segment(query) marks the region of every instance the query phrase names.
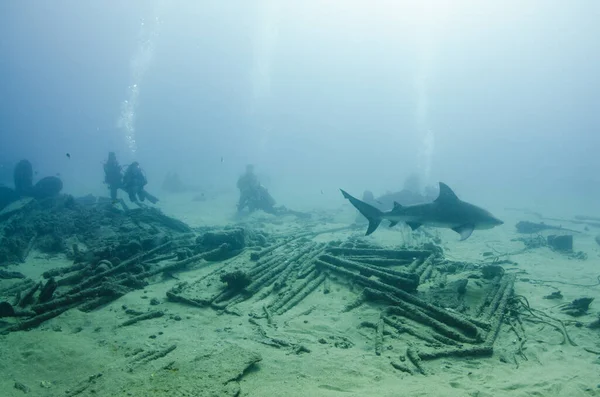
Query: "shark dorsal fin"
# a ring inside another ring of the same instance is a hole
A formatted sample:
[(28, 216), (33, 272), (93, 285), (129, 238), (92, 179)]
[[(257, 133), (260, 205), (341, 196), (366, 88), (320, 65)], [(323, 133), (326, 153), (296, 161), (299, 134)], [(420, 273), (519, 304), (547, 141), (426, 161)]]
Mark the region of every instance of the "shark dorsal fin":
[(403, 208), (403, 206), (397, 202), (395, 201), (394, 201), (393, 205), (393, 210), (398, 210)]
[(442, 182), (439, 182), (439, 193), (438, 198), (434, 201), (438, 203), (449, 202), (458, 201), (459, 199), (449, 186)]

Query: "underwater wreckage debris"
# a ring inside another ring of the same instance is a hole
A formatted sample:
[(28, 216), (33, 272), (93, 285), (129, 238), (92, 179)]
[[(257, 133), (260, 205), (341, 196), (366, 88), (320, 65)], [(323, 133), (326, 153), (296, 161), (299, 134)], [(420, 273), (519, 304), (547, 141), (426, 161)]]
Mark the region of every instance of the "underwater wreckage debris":
[(573, 235), (549, 235), (547, 238), (547, 242), (549, 247), (556, 251), (569, 253), (573, 251)]
[[(250, 321), (258, 327), (258, 320), (266, 320), (267, 325), (276, 327), (277, 316), (283, 316), (320, 287), (324, 293), (331, 292), (331, 283), (360, 286), (361, 290), (355, 301), (346, 305), (341, 311), (349, 312), (362, 305), (381, 307), (378, 321), (360, 323), (375, 330), (375, 353), (381, 356), (386, 335), (393, 335), (413, 345), (407, 362), (391, 362), (395, 367), (408, 372), (426, 373), (419, 362), (443, 357), (488, 356), (493, 355), (493, 346), (502, 324), (509, 300), (513, 294), (515, 277), (498, 271), (486, 279), (481, 273), (479, 283), (484, 286), (483, 299), (462, 313), (434, 304), (436, 290), (443, 287), (458, 295), (465, 294), (468, 278), (457, 279), (448, 289), (446, 276), (468, 266), (447, 261), (439, 250), (395, 250), (357, 244), (351, 240), (326, 244), (302, 239), (279, 242), (267, 248), (268, 254), (255, 256), (255, 261), (243, 261), (240, 256), (226, 268), (221, 268), (191, 283), (180, 283), (167, 293), (169, 299), (201, 307), (211, 307), (229, 314), (242, 315), (244, 310), (250, 310)], [(416, 291), (424, 283), (432, 292)], [(381, 261), (396, 260), (393, 266)], [(473, 264), (470, 268), (484, 271)], [(381, 267), (373, 263), (385, 263)]]
[(135, 352), (129, 366), (131, 371), (135, 367), (146, 364), (150, 362), (164, 357), (176, 349), (178, 345), (174, 344), (160, 350), (155, 350), (141, 351)]
[[(307, 230), (289, 237), (253, 236), (251, 231), (237, 228), (220, 231), (208, 230), (200, 237), (194, 233), (171, 230), (163, 226), (172, 224), (159, 217), (149, 223), (139, 217), (143, 231), (153, 227), (160, 229), (151, 242), (143, 243), (140, 238), (133, 244), (114, 245), (122, 249), (107, 248), (107, 240), (97, 239), (75, 258), (75, 264), (67, 270), (51, 269), (44, 274), (46, 283), (25, 279), (0, 291), (0, 295), (14, 300), (8, 305), (27, 314), (0, 331), (9, 332), (32, 328), (72, 308), (89, 311), (112, 301), (134, 289), (144, 288), (155, 275), (189, 270), (207, 259), (217, 262), (213, 271), (195, 281), (178, 284), (166, 294), (169, 300), (201, 307), (208, 306), (227, 313), (240, 314), (248, 307), (257, 306), (258, 310), (251, 313), (251, 320), (277, 327), (278, 320), (319, 288), (330, 291), (327, 297), (334, 295), (339, 286), (359, 289), (357, 299), (339, 311), (349, 312), (364, 304), (365, 309), (377, 308), (378, 318), (375, 329), (376, 350), (382, 355), (390, 332), (405, 346), (409, 344), (413, 346), (402, 364), (413, 372), (425, 373), (420, 362), (440, 357), (490, 355), (513, 289), (514, 277), (501, 272), (489, 280), (481, 277), (481, 283), (488, 292), (483, 302), (462, 313), (434, 303), (426, 288), (435, 290), (468, 264), (449, 262), (435, 245), (427, 245), (420, 249), (384, 249), (351, 237), (347, 241), (324, 243), (312, 240), (317, 236), (346, 228)], [(38, 295), (45, 287), (53, 292), (43, 303)], [(287, 346), (305, 353), (309, 349), (290, 341)], [(116, 218), (129, 217), (130, 212), (113, 212)], [(11, 313), (3, 302), (3, 312)], [(249, 251), (262, 246), (260, 251)]]
[[(44, 303), (38, 302), (33, 304), (19, 305), (26, 307), (33, 312), (34, 316), (0, 330), (2, 332), (10, 332), (29, 329), (35, 327), (48, 320), (59, 315), (69, 309), (76, 307), (83, 311), (89, 311), (114, 300), (134, 289), (142, 288), (148, 284), (148, 278), (160, 273), (186, 270), (193, 262), (199, 262), (207, 257), (212, 256), (228, 249), (226, 243), (216, 249), (200, 253), (188, 258), (163, 265), (153, 265), (148, 267), (149, 270), (144, 271), (143, 260), (148, 258), (170, 247), (173, 242), (168, 242), (146, 253), (139, 254), (98, 274), (92, 274), (73, 286), (65, 286), (70, 288)], [(33, 296), (39, 287), (40, 282), (29, 289), (25, 296)]]
[(21, 279), (26, 278), (26, 276), (19, 272), (12, 271), (8, 271), (0, 269), (0, 279), (13, 279), (17, 278)]
[(561, 311), (569, 315), (574, 317), (578, 317), (583, 315), (587, 313), (590, 305), (593, 302), (594, 298), (587, 297), (584, 297), (573, 300), (572, 302), (563, 304), (561, 306)]
[[(14, 202), (0, 212), (0, 264), (24, 262), (31, 251), (35, 249), (45, 254), (53, 255), (63, 253), (79, 262), (92, 260), (88, 256), (97, 254), (110, 259), (133, 254), (142, 250), (149, 250), (171, 235), (193, 232), (185, 223), (167, 216), (155, 208), (140, 208), (124, 212), (119, 210), (109, 202), (98, 202), (91, 205), (78, 203), (72, 196), (63, 195), (39, 200), (25, 198)], [(107, 252), (100, 253), (101, 249)]]
[[(76, 308), (82, 311), (90, 311), (111, 302), (132, 290), (145, 287), (155, 275), (170, 274), (196, 268), (200, 264), (223, 260), (237, 254), (245, 248), (256, 244), (255, 236), (252, 232), (237, 228), (234, 233), (229, 229), (222, 231), (211, 231), (209, 240), (190, 232), (186, 225), (154, 211), (144, 209), (140, 211), (134, 211), (113, 213), (113, 217), (130, 220), (132, 212), (142, 228), (138, 233), (139, 239), (114, 245), (111, 235), (107, 239), (97, 238), (87, 240), (97, 244), (87, 246), (86, 255), (75, 255), (73, 266), (49, 270), (43, 273), (46, 282), (38, 282), (26, 278), (0, 290), (1, 303), (3, 317), (13, 317), (12, 322), (5, 325), (0, 331), (4, 333), (33, 328), (69, 309)], [(155, 236), (152, 240), (143, 236), (148, 228), (154, 230)], [(218, 239), (219, 245), (213, 244), (215, 237), (220, 235), (226, 237)], [(122, 222), (114, 222), (114, 226), (121, 227)], [(145, 215), (136, 216), (143, 211), (149, 212)], [(226, 239), (235, 235), (235, 241)], [(243, 241), (239, 240), (241, 234)]]
[[(198, 346), (198, 352), (177, 352), (181, 347), (176, 344), (163, 344), (159, 346), (146, 346), (131, 348), (125, 354), (124, 366), (116, 365), (104, 366), (103, 371), (82, 378), (72, 377), (66, 390), (61, 394), (69, 397), (98, 395), (107, 396), (123, 396), (127, 395), (146, 396), (182, 396), (207, 397), (211, 396), (234, 397), (242, 395), (240, 382), (262, 358), (261, 355), (240, 345), (230, 344), (214, 346)], [(139, 371), (138, 375), (124, 376), (123, 372), (134, 373)], [(60, 386), (57, 385), (54, 395), (58, 396)], [(140, 377), (151, 380), (139, 382)]]
[[(0, 186), (0, 210), (2, 210), (9, 207), (20, 199), (26, 198), (31, 200), (36, 199), (41, 200), (57, 196), (63, 188), (63, 184), (60, 178), (53, 176), (44, 177), (35, 184), (33, 184), (33, 178), (34, 174), (32, 164), (27, 160), (21, 160), (14, 168), (13, 176), (15, 189), (4, 186)], [(0, 220), (6, 214), (0, 211)]]
[(576, 230), (565, 228), (561, 226), (550, 225), (543, 223), (538, 223), (527, 221), (519, 221), (515, 226), (518, 233), (527, 234), (532, 234), (539, 233), (543, 231), (554, 230), (565, 231), (575, 233), (582, 233)]
[(589, 221), (600, 221), (600, 217), (596, 216), (580, 215), (576, 215), (578, 216), (574, 216), (574, 217), (576, 220)]

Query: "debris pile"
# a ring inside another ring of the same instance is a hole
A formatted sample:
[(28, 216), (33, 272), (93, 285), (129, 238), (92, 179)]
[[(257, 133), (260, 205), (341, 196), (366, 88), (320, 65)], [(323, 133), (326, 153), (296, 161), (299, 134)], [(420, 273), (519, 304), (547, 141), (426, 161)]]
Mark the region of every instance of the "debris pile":
[(66, 195), (40, 200), (25, 198), (12, 203), (0, 212), (0, 265), (8, 263), (24, 262), (32, 250), (36, 249), (45, 254), (56, 254), (63, 253), (76, 261), (89, 260), (92, 252), (99, 255), (97, 260), (104, 259), (110, 260), (116, 257), (127, 257), (133, 254), (156, 247), (166, 240), (170, 235), (193, 232), (185, 223), (167, 216), (157, 209), (151, 208), (140, 208), (124, 211), (117, 208), (111, 201), (81, 200)]
[[(199, 264), (220, 261), (236, 255), (248, 247), (265, 245), (267, 237), (238, 228), (206, 232), (198, 237), (186, 224), (167, 216), (155, 209), (142, 208), (129, 211), (118, 211), (110, 204), (95, 204), (91, 206), (81, 206), (64, 197), (59, 200), (33, 202), (17, 212), (5, 222), (2, 231), (3, 240), (34, 241), (29, 244), (39, 248), (39, 242), (51, 237), (57, 240), (57, 251), (68, 253), (73, 260), (73, 265), (49, 270), (43, 273), (44, 281), (36, 281), (25, 277), (19, 273), (2, 271), (2, 278), (15, 277), (21, 280), (0, 289), (0, 316), (13, 318), (0, 331), (7, 332), (30, 329), (72, 308), (84, 311), (91, 311), (114, 300), (132, 290), (142, 288), (156, 275), (169, 274), (191, 269)], [(53, 229), (43, 233), (44, 227), (53, 224)], [(70, 252), (67, 245), (68, 240), (73, 242)], [(13, 230), (13, 235), (8, 235), (7, 230)]]
[[(485, 290), (484, 298), (469, 308), (464, 302), (468, 279), (456, 274), (461, 267), (472, 273), (475, 266), (445, 260), (440, 248), (431, 245), (419, 250), (397, 249), (384, 249), (351, 239), (347, 242), (316, 243), (307, 236), (284, 242), (253, 254), (252, 261), (243, 261), (218, 269), (196, 281), (180, 283), (167, 293), (170, 300), (201, 307), (210, 307), (232, 314), (243, 315), (245, 310), (251, 315), (250, 319), (263, 337), (267, 334), (260, 322), (266, 320), (266, 326), (274, 325), (277, 316), (284, 316), (318, 288), (329, 295), (332, 282), (361, 292), (340, 311), (349, 312), (367, 304), (378, 311), (379, 315), (375, 321), (356, 323), (360, 327), (369, 327), (375, 330), (375, 353), (381, 354), (383, 341), (389, 336), (403, 346), (406, 353), (402, 356), (413, 363), (409, 366), (401, 360), (392, 362), (395, 368), (408, 372), (424, 372), (420, 361), (452, 356), (490, 356), (493, 352), (493, 346), (503, 320), (509, 300), (513, 294), (514, 276), (487, 269), (476, 276)], [(279, 346), (293, 346), (295, 350), (306, 352), (308, 348), (278, 338), (261, 338)], [(456, 311), (440, 304), (453, 302)], [(448, 276), (454, 276), (456, 280), (448, 281)]]

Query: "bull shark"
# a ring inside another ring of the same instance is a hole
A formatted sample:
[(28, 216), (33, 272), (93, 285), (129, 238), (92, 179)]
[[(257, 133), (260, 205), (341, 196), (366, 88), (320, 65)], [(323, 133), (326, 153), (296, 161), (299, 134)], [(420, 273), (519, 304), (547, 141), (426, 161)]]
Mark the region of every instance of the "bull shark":
[(461, 241), (465, 240), (476, 230), (490, 229), (503, 224), (504, 222), (495, 217), (491, 213), (484, 209), (459, 199), (449, 186), (444, 183), (439, 182), (439, 195), (433, 202), (407, 206), (403, 206), (395, 202), (392, 211), (382, 211), (354, 197), (340, 188), (343, 195), (369, 222), (366, 235), (373, 233), (384, 219), (390, 221), (390, 228), (400, 222), (404, 222), (414, 230), (423, 225), (451, 229), (459, 234)]

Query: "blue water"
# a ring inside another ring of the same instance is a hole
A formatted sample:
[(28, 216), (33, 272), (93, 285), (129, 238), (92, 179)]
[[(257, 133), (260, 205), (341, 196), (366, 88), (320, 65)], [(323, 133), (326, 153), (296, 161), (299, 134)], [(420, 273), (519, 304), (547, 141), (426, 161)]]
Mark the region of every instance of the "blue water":
[[(445, 181), (462, 195), (497, 208), (512, 205), (593, 208), (600, 190), (599, 130), (600, 52), (595, 51), (600, 5), (594, 1), (567, 2), (429, 2), (418, 3), (390, 1), (341, 3), (312, 1), (206, 1), (4, 2), (0, 5), (0, 158), (5, 170), (22, 158), (30, 159), (39, 175), (61, 175), (67, 194), (105, 193), (101, 164), (109, 151), (115, 151), (124, 164), (138, 159), (149, 177), (149, 185), (158, 188), (167, 172), (174, 171), (191, 184), (232, 188), (247, 163), (253, 163), (282, 202), (335, 206), (343, 202), (337, 187), (359, 192), (368, 188), (380, 193), (399, 188), (406, 176), (417, 172), (424, 185)], [(10, 172), (0, 171), (5, 183), (10, 183)]]

